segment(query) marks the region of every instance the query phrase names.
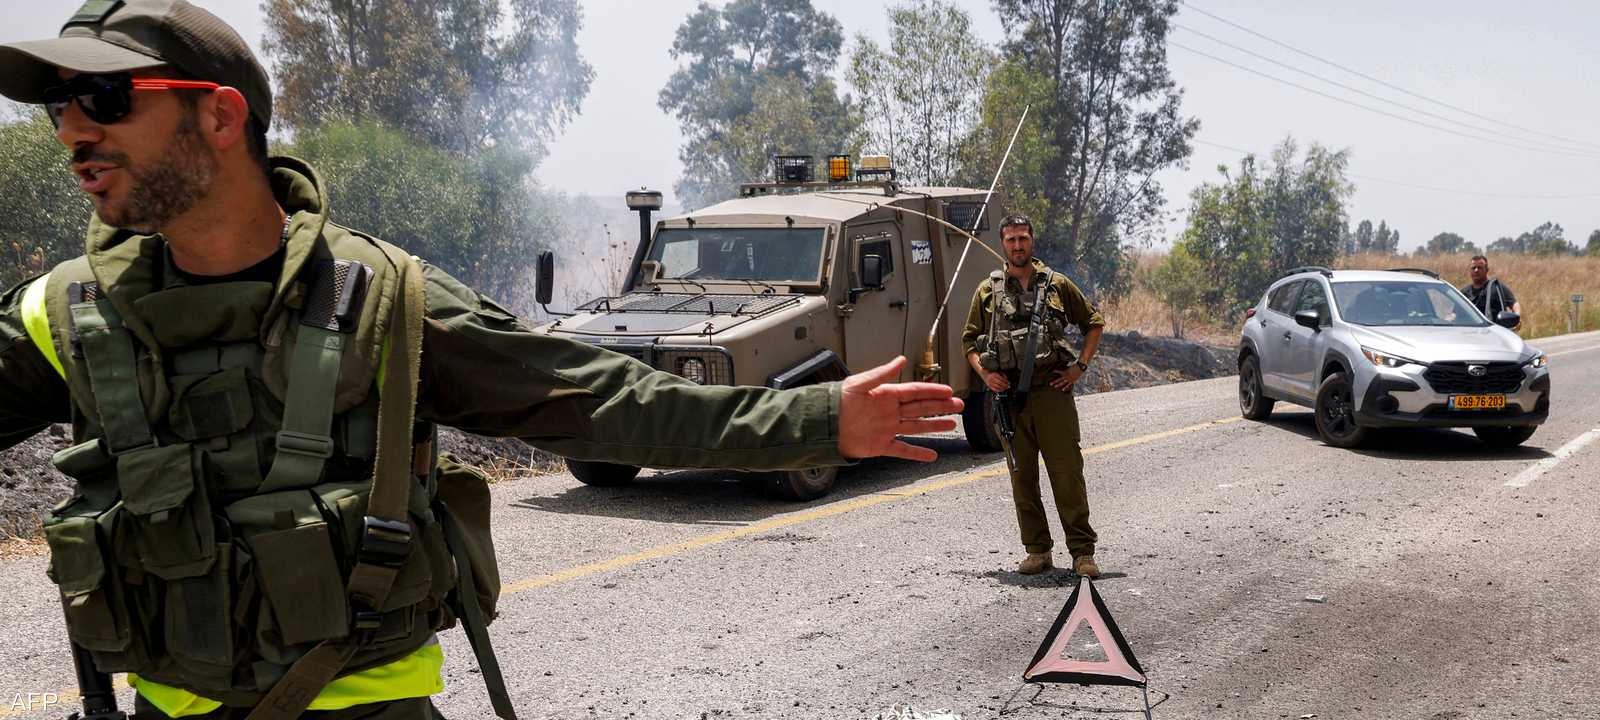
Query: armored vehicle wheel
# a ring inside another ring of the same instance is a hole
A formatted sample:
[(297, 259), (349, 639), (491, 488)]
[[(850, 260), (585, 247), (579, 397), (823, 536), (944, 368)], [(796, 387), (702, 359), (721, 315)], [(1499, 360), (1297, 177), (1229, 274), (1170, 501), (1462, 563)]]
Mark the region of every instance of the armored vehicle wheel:
[(618, 486), (627, 484), (633, 481), (642, 469), (637, 466), (567, 459), (566, 464), (572, 475), (582, 483), (592, 486)]
[(1274, 400), (1265, 396), (1262, 384), (1259, 359), (1255, 354), (1249, 354), (1239, 364), (1239, 400), (1242, 417), (1252, 420), (1263, 420), (1269, 417), (1275, 404)]
[(772, 495), (781, 499), (797, 501), (809, 501), (822, 497), (830, 492), (837, 478), (839, 469), (836, 465), (800, 470), (771, 472), (766, 486)]
[(1003, 449), (993, 416), (994, 412), (989, 392), (975, 389), (966, 399), (962, 415), (962, 423), (965, 436), (971, 448), (978, 452), (997, 452)]
[(1492, 447), (1499, 448), (1511, 448), (1519, 446), (1533, 435), (1537, 428), (1536, 426), (1488, 426), (1472, 428), (1480, 440)]
[(1367, 437), (1369, 430), (1356, 422), (1353, 393), (1348, 377), (1343, 372), (1330, 374), (1321, 384), (1316, 398), (1314, 412), (1316, 428), (1324, 441), (1330, 445), (1342, 448), (1353, 448), (1359, 446)]

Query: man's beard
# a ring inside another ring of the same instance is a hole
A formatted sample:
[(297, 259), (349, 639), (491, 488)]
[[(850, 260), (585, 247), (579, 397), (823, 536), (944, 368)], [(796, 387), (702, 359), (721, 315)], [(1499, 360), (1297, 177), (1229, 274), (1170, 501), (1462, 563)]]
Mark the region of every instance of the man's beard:
[(1030, 263), (1030, 257), (1025, 255), (1021, 256), (1013, 255), (1008, 260), (1011, 266), (1019, 268), (1027, 267)]
[(119, 205), (104, 201), (97, 210), (103, 223), (141, 233), (157, 233), (174, 219), (193, 208), (207, 193), (216, 174), (217, 158), (200, 133), (195, 112), (184, 112), (161, 158), (144, 168), (132, 166), (124, 153), (113, 153), (99, 156), (125, 169), (131, 180), (126, 199)]

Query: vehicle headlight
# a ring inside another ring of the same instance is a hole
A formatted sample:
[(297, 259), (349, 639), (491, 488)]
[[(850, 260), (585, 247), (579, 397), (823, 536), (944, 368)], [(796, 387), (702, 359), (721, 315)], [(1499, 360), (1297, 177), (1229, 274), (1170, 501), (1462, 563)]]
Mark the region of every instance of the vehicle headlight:
[(1524, 363), (1525, 366), (1533, 368), (1543, 368), (1547, 366), (1549, 362), (1548, 355), (1544, 353), (1540, 353)]
[(1388, 354), (1384, 352), (1374, 350), (1366, 347), (1362, 347), (1362, 353), (1369, 361), (1378, 366), (1393, 368), (1397, 368), (1409, 364), (1420, 364), (1413, 360)]
[(688, 358), (681, 361), (679, 368), (678, 374), (685, 378), (702, 385), (707, 384), (707, 375), (705, 362), (698, 358)]

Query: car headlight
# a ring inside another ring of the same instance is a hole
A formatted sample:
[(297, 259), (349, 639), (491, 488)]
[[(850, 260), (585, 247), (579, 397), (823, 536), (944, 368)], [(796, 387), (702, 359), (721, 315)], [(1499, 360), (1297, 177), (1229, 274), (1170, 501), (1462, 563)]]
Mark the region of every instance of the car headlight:
[(1366, 347), (1362, 347), (1362, 352), (1365, 357), (1375, 365), (1384, 367), (1395, 368), (1410, 364), (1420, 364), (1413, 360), (1388, 354), (1383, 352), (1374, 350)]
[(707, 375), (705, 362), (698, 358), (688, 358), (681, 361), (678, 374), (685, 378), (702, 385), (707, 384)]
[(1525, 361), (1524, 365), (1533, 368), (1543, 368), (1547, 366), (1549, 362), (1548, 356), (1544, 353), (1540, 353), (1529, 360)]

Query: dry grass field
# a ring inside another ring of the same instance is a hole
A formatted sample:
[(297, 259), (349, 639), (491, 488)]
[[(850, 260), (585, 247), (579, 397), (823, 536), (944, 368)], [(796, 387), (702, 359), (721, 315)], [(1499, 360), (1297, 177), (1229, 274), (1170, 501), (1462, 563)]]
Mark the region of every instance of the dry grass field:
[[(1524, 311), (1523, 337), (1528, 339), (1567, 333), (1571, 294), (1585, 295), (1578, 331), (1600, 330), (1600, 257), (1552, 257), (1497, 255), (1490, 258), (1491, 272), (1513, 289)], [(1134, 291), (1124, 299), (1106, 304), (1102, 309), (1110, 329), (1118, 331), (1136, 330), (1142, 334), (1169, 336), (1173, 334), (1171, 314), (1146, 287), (1136, 284)], [(1390, 256), (1363, 254), (1341, 258), (1334, 268), (1339, 269), (1377, 269), (1411, 267), (1433, 270), (1444, 280), (1458, 286), (1468, 283), (1468, 254), (1432, 257)], [(1194, 311), (1185, 323), (1184, 336), (1193, 340), (1231, 344), (1238, 340), (1237, 324), (1209, 320), (1204, 311)], [(1165, 258), (1162, 253), (1145, 253), (1136, 257), (1141, 269), (1151, 269)]]

